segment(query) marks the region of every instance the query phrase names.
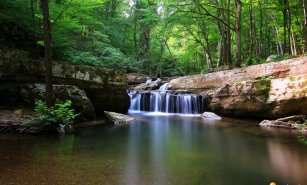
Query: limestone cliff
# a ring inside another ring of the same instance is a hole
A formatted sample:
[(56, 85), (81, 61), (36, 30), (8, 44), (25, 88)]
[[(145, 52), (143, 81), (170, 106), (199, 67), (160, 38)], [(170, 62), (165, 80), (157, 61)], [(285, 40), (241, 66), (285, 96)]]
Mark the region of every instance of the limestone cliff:
[[(129, 105), (129, 97), (126, 91), (127, 87), (127, 78), (124, 72), (118, 70), (106, 69), (95, 67), (84, 66), (68, 65), (53, 63), (54, 84), (59, 84), (74, 85), (85, 91), (94, 106), (96, 112), (101, 114), (105, 111), (127, 112)], [(27, 83), (40, 83), (44, 82), (44, 66), (41, 61), (25, 60), (16, 59), (0, 58), (0, 105), (9, 105), (18, 102), (20, 97), (20, 85)]]
[(264, 64), (229, 70), (211, 73), (207, 74), (181, 77), (173, 80), (169, 83), (169, 89), (174, 90), (186, 90), (195, 92), (205, 97), (209, 101), (207, 109), (223, 115), (231, 116), (244, 117), (269, 118), (274, 118), (296, 114), (307, 114), (307, 57), (301, 57), (274, 63)]

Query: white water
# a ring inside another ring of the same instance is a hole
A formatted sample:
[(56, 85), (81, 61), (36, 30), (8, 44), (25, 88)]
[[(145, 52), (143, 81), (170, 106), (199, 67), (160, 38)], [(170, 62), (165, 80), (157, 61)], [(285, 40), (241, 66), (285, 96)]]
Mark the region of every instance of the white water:
[(139, 92), (133, 91), (128, 93), (131, 99), (131, 104), (128, 112), (144, 112), (142, 111), (153, 113), (181, 114), (190, 115), (196, 115), (200, 114), (203, 110), (203, 104), (201, 96), (190, 94), (175, 94), (167, 91), (168, 89), (168, 84), (166, 83), (160, 87), (159, 91), (143, 92)]
[(166, 83), (162, 85), (159, 89), (160, 91), (164, 92), (168, 90), (168, 83)]

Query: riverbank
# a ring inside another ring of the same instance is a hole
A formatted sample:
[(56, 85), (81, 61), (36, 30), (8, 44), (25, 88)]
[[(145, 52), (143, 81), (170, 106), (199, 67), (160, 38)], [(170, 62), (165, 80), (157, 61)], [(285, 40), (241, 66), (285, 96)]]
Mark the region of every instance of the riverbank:
[[(37, 134), (47, 132), (57, 132), (57, 127), (47, 127), (46, 129), (46, 125), (38, 120), (37, 117), (36, 113), (31, 109), (24, 107), (18, 107), (16, 108), (0, 108), (0, 133), (8, 133), (31, 134)], [(76, 122), (71, 125), (72, 127), (72, 133), (79, 129), (98, 126), (101, 125), (106, 124), (110, 124), (110, 120), (109, 122), (105, 117), (97, 117), (97, 118), (90, 120), (80, 120), (74, 121)]]
[(283, 117), (302, 114), (307, 116), (307, 56), (299, 57), (279, 62), (274, 62), (263, 64), (204, 74), (182, 77), (171, 80), (168, 86), (169, 90), (178, 91), (188, 91), (203, 96), (207, 101), (207, 110), (217, 113), (223, 116), (267, 119), (275, 119)]
[(18, 133), (33, 134), (41, 132), (43, 128), (42, 124), (37, 120), (35, 118), (35, 114), (33, 110), (19, 107), (20, 108), (12, 109), (13, 108), (7, 109), (0, 109), (0, 133)]

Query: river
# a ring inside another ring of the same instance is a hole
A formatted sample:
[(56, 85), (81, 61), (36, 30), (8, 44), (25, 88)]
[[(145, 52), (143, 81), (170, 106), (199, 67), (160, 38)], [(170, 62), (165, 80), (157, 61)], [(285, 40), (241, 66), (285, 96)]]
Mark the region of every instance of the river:
[(121, 127), (114, 127), (105, 125), (79, 130), (76, 134), (62, 137), (51, 135), (0, 135), (0, 185), (71, 185), (75, 184), (82, 185), (118, 185), (122, 184), (133, 185), (262, 185), (269, 185), (273, 180), (278, 185), (303, 185), (307, 183), (307, 146), (297, 141), (298, 132), (292, 130), (263, 128), (259, 127), (257, 122), (224, 118), (220, 120), (212, 120), (194, 116), (170, 116), (138, 113), (129, 115), (137, 118), (127, 126)]

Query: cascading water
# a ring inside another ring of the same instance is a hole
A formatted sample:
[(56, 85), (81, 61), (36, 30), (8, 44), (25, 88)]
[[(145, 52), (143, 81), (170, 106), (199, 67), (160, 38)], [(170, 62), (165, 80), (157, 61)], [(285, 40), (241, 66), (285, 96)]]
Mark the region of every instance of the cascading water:
[(134, 91), (128, 92), (131, 99), (131, 103), (130, 105), (129, 112), (140, 112), (140, 111), (169, 113), (182, 114), (199, 114), (203, 112), (204, 102), (201, 96), (186, 93), (170, 92), (167, 88), (168, 84), (163, 84), (158, 91), (142, 92)]

